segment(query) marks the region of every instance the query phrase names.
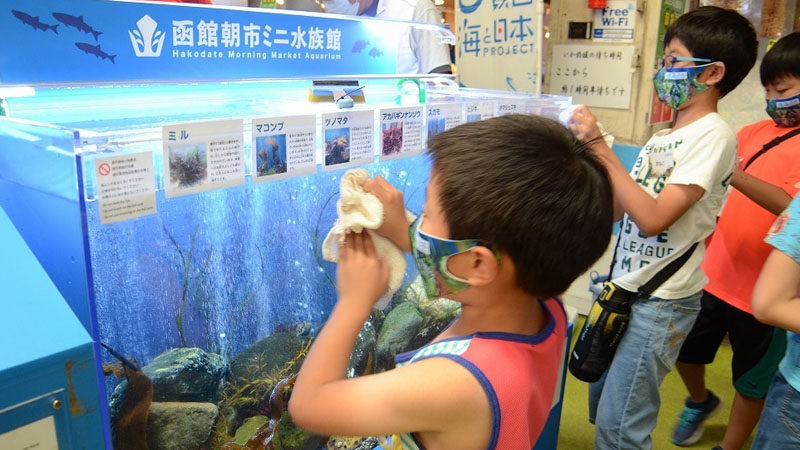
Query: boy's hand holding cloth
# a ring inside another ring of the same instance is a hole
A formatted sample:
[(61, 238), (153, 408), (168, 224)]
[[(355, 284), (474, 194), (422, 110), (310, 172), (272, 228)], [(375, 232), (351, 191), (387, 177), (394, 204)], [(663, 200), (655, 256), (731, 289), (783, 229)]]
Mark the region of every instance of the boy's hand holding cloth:
[[(324, 260), (338, 262), (338, 248), (344, 241), (347, 232), (359, 233), (366, 229), (373, 241), (377, 256), (384, 259), (389, 266), (390, 270), (388, 288), (376, 304), (376, 308), (384, 308), (401, 285), (405, 274), (406, 266), (404, 251), (399, 248), (390, 240), (377, 234), (374, 230), (380, 228), (384, 220), (384, 209), (382, 203), (376, 196), (364, 191), (363, 185), (369, 178), (368, 172), (364, 169), (354, 169), (346, 172), (342, 178), (340, 188), (340, 198), (337, 202), (338, 219), (326, 237), (322, 249)], [(415, 217), (410, 212), (406, 211), (408, 222), (413, 221)]]

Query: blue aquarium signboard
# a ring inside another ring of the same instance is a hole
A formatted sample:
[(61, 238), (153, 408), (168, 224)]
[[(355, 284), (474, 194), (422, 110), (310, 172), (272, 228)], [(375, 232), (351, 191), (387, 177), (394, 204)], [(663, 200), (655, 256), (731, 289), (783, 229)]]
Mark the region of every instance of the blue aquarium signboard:
[(96, 0), (6, 0), (0, 9), (0, 83), (5, 84), (207, 80), (320, 77), (395, 73), (397, 36), (404, 25), (381, 21), (271, 10), (226, 9), (207, 6)]

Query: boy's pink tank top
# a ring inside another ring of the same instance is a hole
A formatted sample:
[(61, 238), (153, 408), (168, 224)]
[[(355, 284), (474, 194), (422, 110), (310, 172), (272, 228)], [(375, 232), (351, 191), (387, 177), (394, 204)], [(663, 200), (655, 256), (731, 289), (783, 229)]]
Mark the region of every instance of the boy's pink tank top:
[[(534, 335), (523, 335), (500, 332), (481, 332), (470, 335), (437, 341), (415, 351), (398, 355), (395, 360), (398, 366), (433, 357), (447, 358), (467, 368), (479, 381), (487, 395), (491, 406), (493, 425), (488, 450), (531, 450), (543, 429), (552, 407), (556, 402), (556, 390), (562, 374), (565, 355), (566, 317), (563, 307), (556, 298), (541, 301), (548, 318), (547, 324), (542, 331)], [(405, 443), (404, 448), (424, 448), (412, 435), (400, 435), (401, 441)]]

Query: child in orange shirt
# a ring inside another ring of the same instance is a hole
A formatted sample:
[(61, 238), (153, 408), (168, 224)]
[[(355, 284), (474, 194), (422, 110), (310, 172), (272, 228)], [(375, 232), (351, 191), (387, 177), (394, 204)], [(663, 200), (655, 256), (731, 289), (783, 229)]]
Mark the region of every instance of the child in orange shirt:
[(797, 184), (800, 180), (800, 58), (800, 33), (794, 33), (783, 38), (766, 54), (760, 67), (761, 80), (766, 92), (767, 111), (772, 118), (746, 126), (738, 132), (738, 152), (742, 163), (735, 171), (731, 183), (734, 187), (723, 210), (712, 238), (702, 267), (709, 279), (703, 294), (701, 311), (679, 354), (677, 368), (690, 394), (673, 434), (673, 442), (677, 445), (690, 445), (702, 438), (703, 422), (721, 409), (721, 400), (706, 388), (704, 379), (705, 365), (711, 363), (725, 335), (729, 337), (734, 356), (732, 364), (733, 380), (736, 393), (726, 433), (720, 447), (725, 450), (738, 450), (743, 446), (758, 421), (770, 383), (785, 352), (786, 343), (784, 331), (757, 321), (750, 305), (755, 282), (771, 249), (763, 240), (777, 215), (784, 210), (798, 190)]

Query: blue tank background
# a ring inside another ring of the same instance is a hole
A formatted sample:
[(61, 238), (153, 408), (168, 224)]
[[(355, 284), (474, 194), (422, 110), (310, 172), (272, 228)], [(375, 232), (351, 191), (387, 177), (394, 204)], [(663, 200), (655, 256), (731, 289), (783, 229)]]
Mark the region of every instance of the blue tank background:
[[(295, 98), (309, 86), (303, 82), (280, 83), (254, 83), (207, 85), (153, 85), (114, 88), (112, 97), (107, 88), (49, 89), (10, 102), (12, 115), (37, 122), (9, 121), (0, 126), (0, 203), (92, 337), (145, 365), (164, 351), (178, 347), (196, 347), (222, 355), (226, 363), (239, 352), (271, 334), (276, 326), (308, 323), (314, 332), (323, 324), (335, 301), (335, 264), (321, 260), (321, 243), (335, 220), (340, 179), (345, 170), (319, 171), (311, 175), (252, 184), (250, 175), (243, 186), (166, 199), (163, 193), (163, 165), (157, 136), (126, 146), (124, 151), (153, 151), (156, 171), (157, 214), (101, 226), (95, 196), (93, 158), (118, 154), (118, 148), (101, 145), (91, 152), (92, 133), (140, 132), (161, 123), (223, 117), (271, 115), (280, 107), (297, 112), (297, 106), (286, 106), (286, 98)], [(416, 156), (366, 165), (372, 175), (381, 175), (406, 193), (407, 207), (415, 213), (421, 210), (429, 167), (428, 156)], [(105, 376), (106, 394), (109, 398), (118, 380)], [(245, 141), (246, 173), (251, 173), (250, 142)], [(377, 93), (384, 84), (394, 92), (395, 80), (375, 81)], [(409, 256), (407, 281), (417, 275)], [(102, 363), (113, 360), (110, 355), (102, 351)]]
[[(91, 265), (100, 340), (145, 365), (164, 351), (177, 347), (197, 347), (223, 356), (226, 361), (255, 342), (270, 335), (277, 326), (308, 322), (315, 331), (324, 323), (336, 300), (335, 281), (336, 264), (321, 260), (321, 244), (335, 219), (342, 170), (167, 199), (161, 190), (157, 193), (158, 214), (109, 225), (99, 225), (97, 202), (86, 202)], [(416, 213), (421, 210), (429, 168), (427, 155), (367, 165), (372, 176), (380, 175), (405, 192), (407, 207)], [(407, 281), (416, 275), (412, 259), (408, 257)], [(109, 388), (117, 382), (110, 376), (106, 381)]]

